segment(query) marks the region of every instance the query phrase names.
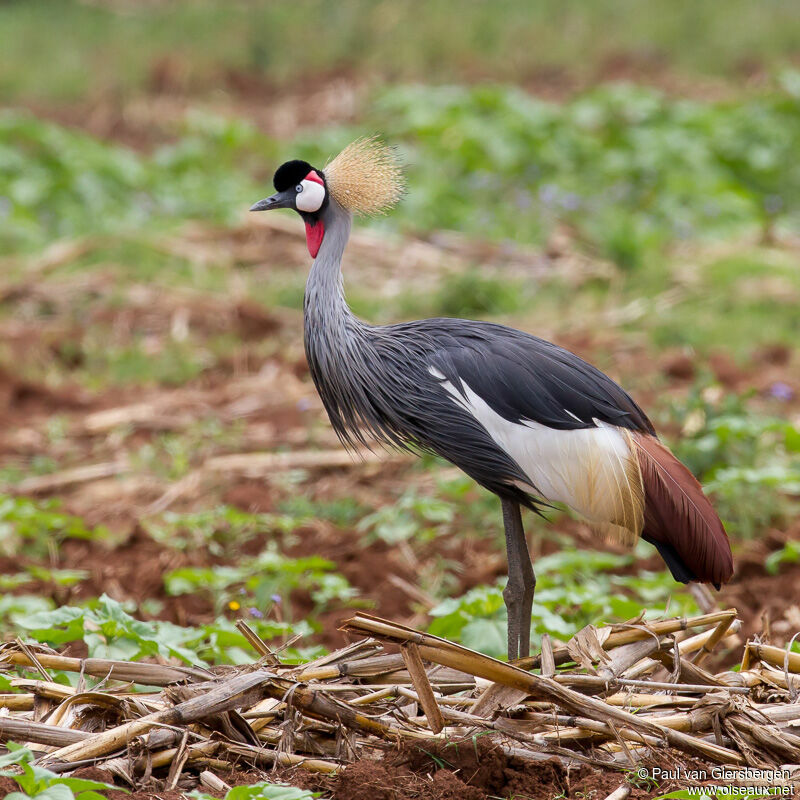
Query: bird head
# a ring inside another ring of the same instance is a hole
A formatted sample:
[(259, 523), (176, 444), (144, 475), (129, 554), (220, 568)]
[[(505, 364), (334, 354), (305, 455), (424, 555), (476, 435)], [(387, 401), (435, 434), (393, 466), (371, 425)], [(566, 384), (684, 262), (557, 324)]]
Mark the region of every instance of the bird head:
[(279, 167), (272, 180), (277, 193), (251, 206), (251, 211), (290, 208), (296, 210), (305, 222), (308, 248), (312, 258), (316, 257), (325, 235), (326, 219), (332, 205), (351, 213), (373, 215), (384, 213), (399, 201), (405, 190), (404, 176), (394, 149), (386, 145), (376, 137), (358, 139), (344, 149), (321, 170), (302, 160), (288, 161)]
[(324, 224), (320, 219), (324, 208), (329, 202), (329, 194), (322, 171), (314, 168), (307, 162), (299, 160), (292, 160), (281, 165), (275, 173), (273, 183), (276, 193), (252, 206), (249, 211), (260, 211), (274, 209), (288, 208), (296, 210), (303, 218), (306, 225), (308, 249), (312, 257), (316, 257), (324, 235)]

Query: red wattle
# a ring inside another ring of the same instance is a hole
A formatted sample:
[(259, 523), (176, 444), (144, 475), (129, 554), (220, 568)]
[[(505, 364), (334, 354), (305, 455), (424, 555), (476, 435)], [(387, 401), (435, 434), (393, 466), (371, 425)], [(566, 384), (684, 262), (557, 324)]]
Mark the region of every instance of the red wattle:
[(307, 247), (312, 258), (316, 258), (324, 236), (324, 223), (320, 220), (313, 224), (306, 222)]

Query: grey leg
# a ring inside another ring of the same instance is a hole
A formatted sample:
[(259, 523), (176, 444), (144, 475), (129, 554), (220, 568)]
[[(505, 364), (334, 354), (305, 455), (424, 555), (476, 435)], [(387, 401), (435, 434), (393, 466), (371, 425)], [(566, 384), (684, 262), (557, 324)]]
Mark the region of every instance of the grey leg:
[(503, 594), (508, 613), (508, 661), (520, 658), (530, 655), (530, 635), (531, 613), (536, 581), (522, 524), (520, 505), (513, 501), (501, 499), (506, 540), (509, 578)]

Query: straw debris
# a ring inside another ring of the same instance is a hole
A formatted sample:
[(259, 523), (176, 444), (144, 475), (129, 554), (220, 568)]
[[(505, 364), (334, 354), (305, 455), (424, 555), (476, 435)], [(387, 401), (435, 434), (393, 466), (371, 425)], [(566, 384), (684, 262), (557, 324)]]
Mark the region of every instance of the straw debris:
[[(800, 707), (792, 701), (800, 678), (800, 659), (793, 653), (751, 641), (744, 646), (744, 669), (713, 674), (699, 666), (739, 624), (733, 609), (689, 618), (587, 628), (562, 646), (545, 637), (542, 653), (511, 665), (401, 624), (359, 612), (343, 625), (346, 632), (365, 638), (309, 664), (290, 665), (255, 637), (253, 665), (206, 669), (185, 666), (64, 657), (35, 642), (6, 643), (0, 650), (0, 665), (16, 691), (0, 696), (0, 740), (28, 743), (41, 765), (65, 774), (88, 764), (104, 767), (130, 788), (208, 787), (222, 792), (229, 769), (293, 768), (322, 775), (333, 774), (352, 761), (375, 758), (399, 745), (423, 747), (480, 736), (511, 757), (532, 763), (551, 758), (566, 766), (585, 764), (623, 772), (640, 763), (726, 765), (747, 784), (746, 767), (781, 767), (789, 777), (783, 785), (792, 785), (800, 771)], [(52, 682), (54, 669), (100, 680), (94, 688), (76, 691)]]

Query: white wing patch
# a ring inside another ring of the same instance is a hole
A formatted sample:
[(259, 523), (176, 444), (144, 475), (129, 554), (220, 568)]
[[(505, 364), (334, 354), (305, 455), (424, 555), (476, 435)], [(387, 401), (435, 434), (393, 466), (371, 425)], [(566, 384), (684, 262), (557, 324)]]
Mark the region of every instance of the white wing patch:
[(479, 421), (497, 444), (519, 465), (530, 481), (529, 490), (546, 500), (565, 504), (618, 539), (632, 544), (643, 528), (643, 487), (637, 459), (627, 431), (594, 419), (595, 427), (572, 430), (556, 430), (531, 420), (511, 422), (497, 413), (465, 383), (461, 381), (462, 393), (438, 370), (432, 367), (428, 371), (440, 381), (455, 402)]

